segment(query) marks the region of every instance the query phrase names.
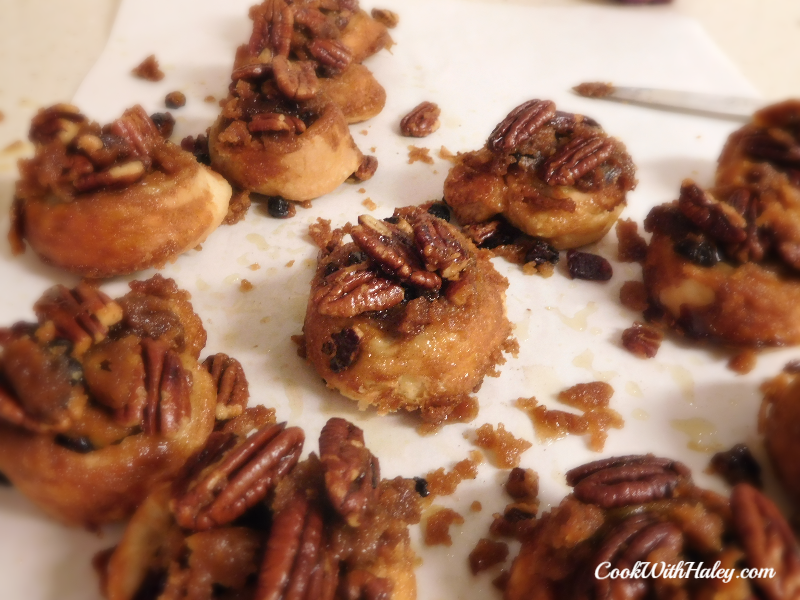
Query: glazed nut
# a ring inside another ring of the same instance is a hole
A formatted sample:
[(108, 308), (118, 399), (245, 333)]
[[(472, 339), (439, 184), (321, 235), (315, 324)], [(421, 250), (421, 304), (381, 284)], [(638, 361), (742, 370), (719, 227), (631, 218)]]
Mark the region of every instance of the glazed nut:
[(377, 170), (378, 166), (378, 160), (375, 156), (365, 155), (357, 170), (354, 172), (353, 176), (360, 181), (365, 181), (371, 179)]
[(438, 130), (440, 123), (439, 118), (441, 111), (439, 107), (435, 103), (424, 101), (417, 106), (403, 118), (400, 123), (400, 130), (403, 136), (410, 137), (425, 137)]
[(678, 205), (681, 213), (714, 240), (724, 243), (734, 244), (743, 242), (748, 238), (746, 230), (747, 220), (731, 206), (718, 201), (690, 180), (685, 180), (682, 185)]
[(42, 433), (51, 429), (50, 427), (29, 416), (11, 392), (0, 385), (0, 422), (5, 422), (10, 424), (27, 430), (34, 433)]
[(338, 72), (344, 71), (351, 64), (353, 57), (352, 51), (340, 41), (331, 39), (315, 39), (308, 47), (309, 52), (321, 65)]
[(82, 282), (71, 290), (62, 285), (55, 286), (49, 290), (34, 305), (34, 311), (41, 325), (45, 325), (49, 320), (55, 327), (56, 335), (68, 339), (73, 345), (72, 354), (79, 357), (94, 343), (100, 342), (107, 336), (109, 328), (123, 319), (122, 307), (101, 291)]
[(492, 151), (498, 153), (511, 153), (543, 127), (556, 115), (555, 104), (551, 101), (545, 101), (533, 99), (517, 107), (497, 126), (489, 137), (487, 147)]
[(87, 192), (106, 187), (116, 188), (125, 187), (139, 180), (145, 173), (145, 168), (142, 162), (137, 160), (115, 166), (106, 171), (91, 173), (82, 176), (74, 181), (75, 189), (79, 192)]
[(639, 322), (635, 322), (633, 326), (623, 331), (622, 338), (623, 347), (636, 356), (640, 358), (653, 358), (657, 353), (663, 338), (663, 333), (659, 330), (649, 325)]
[(176, 520), (181, 527), (196, 530), (203, 530), (229, 523), (243, 514), (251, 507), (263, 499), (274, 486), (279, 478), (289, 472), (299, 459), (304, 440), (303, 430), (297, 427), (286, 428), (284, 423), (262, 428), (225, 454), (221, 460), (207, 469), (194, 485), (174, 499), (173, 510)]
[(180, 357), (165, 341), (143, 338), (142, 343), (147, 399), (144, 406), (142, 428), (144, 433), (152, 435), (157, 434), (168, 435), (173, 434), (179, 430), (183, 420), (191, 414), (190, 389), (188, 374), (182, 365)]
[(550, 185), (559, 186), (570, 186), (583, 176), (602, 164), (613, 153), (614, 145), (608, 138), (589, 134), (590, 135), (578, 135), (562, 146), (541, 165), (540, 174), (543, 181)]
[(305, 123), (297, 117), (291, 115), (274, 113), (263, 113), (255, 115), (247, 125), (247, 129), (252, 133), (265, 132), (278, 132), (285, 131), (297, 134), (303, 133), (306, 129)]
[(429, 270), (439, 272), (444, 279), (451, 280), (458, 280), (461, 273), (471, 262), (471, 256), (455, 234), (452, 226), (442, 220), (426, 214), (414, 222), (413, 227), (415, 241), (422, 255), (425, 265)]
[(375, 8), (371, 10), (371, 17), (388, 28), (393, 28), (397, 26), (399, 22), (399, 15), (391, 10)]
[(284, 0), (272, 0), (267, 5), (271, 4), (271, 10), (268, 15), (270, 20), (269, 27), (269, 45), (276, 56), (287, 57), (291, 48), (291, 42), (294, 24), (294, 9)]
[(294, 100), (308, 100), (316, 96), (319, 90), (319, 82), (316, 75), (314, 64), (309, 61), (290, 61), (282, 55), (274, 58), (272, 64), (277, 88), (288, 98)]
[(272, 74), (273, 70), (271, 62), (269, 63), (252, 63), (236, 68), (232, 73), (231, 77), (234, 84), (239, 80), (256, 81), (263, 79)]
[(33, 118), (29, 132), (29, 138), (33, 143), (44, 144), (57, 138), (66, 145), (78, 131), (77, 124), (87, 120), (74, 105), (66, 104), (57, 104), (39, 111)]
[(800, 144), (791, 136), (780, 136), (783, 132), (772, 129), (764, 133), (757, 133), (749, 136), (743, 140), (743, 150), (750, 157), (754, 159), (769, 162), (784, 168), (800, 169)]
[(241, 362), (223, 353), (219, 353), (206, 358), (202, 365), (211, 375), (217, 394), (216, 420), (227, 420), (239, 415), (247, 405), (249, 397), (248, 383)]
[(363, 516), (376, 499), (380, 476), (378, 459), (365, 447), (363, 433), (361, 429), (341, 418), (331, 418), (323, 429), (319, 440), (320, 458), (323, 465), (326, 490), (332, 506), (347, 522), (351, 527), (358, 527), (362, 522)]
[(320, 314), (338, 317), (352, 317), (370, 311), (384, 310), (403, 302), (405, 295), (405, 290), (399, 285), (371, 270), (340, 270), (335, 279), (330, 285), (322, 288), (318, 291), (315, 297)]
[(648, 502), (670, 497), (673, 491), (681, 480), (690, 477), (689, 469), (679, 462), (647, 455), (632, 455), (599, 460), (568, 471), (566, 475), (568, 485), (573, 486), (575, 497), (584, 502), (598, 505), (603, 508), (612, 508)]

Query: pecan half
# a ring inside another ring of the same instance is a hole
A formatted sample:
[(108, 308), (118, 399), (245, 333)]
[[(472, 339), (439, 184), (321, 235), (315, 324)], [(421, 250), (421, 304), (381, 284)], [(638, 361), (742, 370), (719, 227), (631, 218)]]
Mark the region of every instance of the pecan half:
[(617, 526), (608, 536), (597, 553), (586, 579), (594, 582), (595, 596), (598, 600), (610, 600), (618, 598), (644, 598), (652, 584), (642, 578), (616, 579), (595, 577), (596, 568), (604, 563), (610, 563), (609, 571), (615, 569), (632, 569), (638, 562), (646, 560), (649, 554), (658, 549), (663, 560), (663, 551), (668, 551), (670, 556), (677, 558), (683, 546), (683, 535), (675, 525), (667, 522), (659, 522), (649, 515), (643, 514), (630, 517)]
[(297, 134), (300, 134), (306, 131), (306, 125), (301, 119), (292, 115), (275, 113), (261, 113), (254, 116), (247, 124), (247, 128), (251, 133), (266, 132), (278, 132), (285, 131)]
[(400, 123), (400, 130), (403, 136), (410, 137), (425, 137), (438, 130), (440, 123), (439, 118), (441, 111), (439, 107), (435, 103), (424, 101), (417, 106), (403, 118)]
[(295, 100), (307, 100), (313, 98), (319, 90), (319, 82), (316, 75), (314, 64), (309, 61), (291, 61), (282, 56), (276, 56), (273, 60), (273, 70), (276, 84), (278, 88), (287, 98)]
[(296, 23), (307, 29), (315, 41), (328, 41), (338, 36), (339, 31), (333, 20), (328, 18), (320, 9), (325, 7), (321, 6), (318, 8), (306, 7), (296, 9), (294, 18)]
[(101, 291), (82, 282), (71, 290), (62, 285), (52, 286), (34, 305), (34, 311), (40, 323), (44, 325), (49, 321), (55, 326), (56, 336), (68, 339), (73, 345), (72, 355), (80, 356), (94, 343), (100, 342), (107, 336), (109, 328), (122, 320), (123, 314), (122, 307)]
[(663, 338), (663, 333), (659, 330), (649, 325), (639, 322), (634, 322), (633, 326), (624, 330), (622, 334), (622, 344), (624, 348), (639, 358), (653, 358), (657, 353)]
[(304, 432), (298, 427), (285, 428), (285, 422), (260, 429), (227, 453), (221, 461), (206, 470), (206, 474), (191, 488), (174, 499), (173, 511), (179, 525), (187, 529), (202, 530), (229, 523), (243, 514), (251, 507), (264, 498), (280, 477), (289, 472), (299, 459), (304, 440)]
[(378, 160), (375, 156), (365, 155), (362, 160), (359, 166), (353, 174), (353, 176), (360, 181), (365, 181), (372, 178), (377, 170), (378, 166)]
[(68, 140), (64, 136), (75, 135), (78, 130), (77, 124), (86, 122), (86, 117), (81, 114), (78, 108), (73, 105), (61, 103), (41, 110), (32, 118), (29, 134), (29, 138), (33, 143), (43, 144), (47, 143), (58, 137), (66, 144)]
[(756, 579), (755, 583), (769, 600), (781, 600), (787, 598), (796, 598), (800, 592), (800, 554), (791, 528), (773, 502), (749, 484), (743, 483), (735, 487), (731, 496), (731, 506), (733, 513), (734, 526), (740, 541), (746, 552), (746, 559), (749, 567), (759, 569), (773, 569), (775, 576)]
[(388, 309), (402, 302), (405, 297), (405, 290), (399, 285), (371, 270), (355, 269), (343, 269), (336, 272), (334, 281), (328, 286), (322, 288), (316, 293), (315, 298), (320, 314), (339, 317), (352, 317), (368, 311), (376, 311)]
[(669, 497), (680, 481), (690, 476), (690, 472), (686, 466), (679, 462), (647, 455), (630, 455), (605, 459), (583, 465), (567, 472), (566, 476), (568, 485), (574, 486), (574, 494), (580, 501), (597, 505), (603, 508), (611, 508), (649, 502)]
[(122, 116), (107, 126), (108, 132), (124, 140), (133, 151), (133, 157), (139, 158), (148, 168), (151, 162), (150, 154), (155, 146), (163, 143), (163, 138), (155, 125), (145, 110), (140, 105), (136, 105), (125, 111)]
[(544, 101), (535, 99), (524, 103), (513, 110), (494, 130), (488, 139), (487, 146), (491, 151), (498, 153), (511, 153), (543, 127), (556, 115), (555, 105), (551, 100)]
[(769, 162), (784, 168), (800, 169), (800, 145), (792, 136), (778, 130), (768, 130), (767, 132), (750, 135), (742, 140), (742, 147), (745, 154), (754, 159)]
[(577, 180), (600, 165), (613, 153), (614, 147), (612, 141), (605, 137), (589, 134), (578, 135), (562, 146), (541, 165), (540, 174), (543, 181), (550, 185), (561, 186), (573, 186)]
[(682, 214), (714, 240), (727, 244), (734, 244), (744, 242), (748, 237), (746, 219), (731, 206), (718, 201), (710, 194), (704, 191), (691, 180), (685, 180), (682, 185), (678, 205)]
[(269, 76), (273, 73), (273, 69), (272, 64), (260, 63), (251, 63), (239, 67), (233, 70), (231, 77), (233, 84), (234, 84), (240, 80), (255, 81), (263, 79)]
[(143, 431), (147, 434), (171, 434), (179, 430), (183, 419), (191, 414), (191, 404), (190, 400), (191, 386), (188, 373), (183, 367), (180, 356), (172, 349), (166, 341), (146, 338), (141, 341), (143, 353), (147, 399), (143, 411)]
[[(441, 286), (441, 278), (436, 274), (425, 269), (414, 246), (414, 242), (408, 232), (401, 230), (399, 226), (391, 223), (380, 221), (369, 215), (363, 215), (358, 218), (359, 225), (352, 228), (351, 235), (356, 244), (369, 256), (375, 260), (384, 270), (402, 281), (423, 289), (433, 291), (439, 290)], [(402, 220), (407, 229), (411, 229), (407, 222)]]
[(217, 401), (216, 416), (217, 420), (226, 420), (239, 415), (247, 405), (249, 398), (248, 383), (241, 362), (223, 353), (219, 353), (206, 358), (202, 365), (211, 375), (217, 392)]
[(114, 166), (105, 171), (89, 173), (78, 178), (72, 183), (78, 192), (86, 192), (93, 191), (100, 188), (110, 188), (114, 189), (126, 187), (139, 180), (145, 175), (146, 169), (142, 161), (137, 160)]
[(304, 494), (297, 493), (285, 507), (275, 513), (260, 572), (255, 600), (280, 600), (284, 599), (313, 600), (333, 597), (338, 582), (330, 567), (324, 545), (323, 519), (319, 508), (311, 504)]
[(414, 221), (412, 226), (416, 243), (423, 257), (424, 263), (428, 269), (438, 271), (445, 280), (457, 280), (462, 272), (471, 262), (470, 254), (460, 241), (451, 225), (444, 221), (427, 214)]
[(353, 527), (357, 527), (361, 524), (364, 514), (376, 500), (380, 473), (378, 459), (365, 447), (363, 431), (343, 418), (331, 418), (322, 429), (319, 442), (320, 458), (324, 468), (324, 478), (329, 500), (336, 511)]
[(351, 64), (353, 57), (352, 51), (339, 40), (325, 39), (315, 39), (308, 47), (309, 52), (321, 65), (333, 71), (339, 72), (344, 71)]
[[(50, 430), (51, 427), (28, 415), (13, 394), (0, 385), (0, 420), (35, 433), (42, 433)], [(65, 422), (63, 427), (58, 429), (66, 429), (70, 423)]]
[(267, 6), (271, 5), (271, 10), (268, 14), (269, 22), (269, 43), (271, 48), (276, 55), (282, 57), (287, 57), (291, 48), (291, 42), (294, 24), (294, 9), (284, 0), (268, 0)]

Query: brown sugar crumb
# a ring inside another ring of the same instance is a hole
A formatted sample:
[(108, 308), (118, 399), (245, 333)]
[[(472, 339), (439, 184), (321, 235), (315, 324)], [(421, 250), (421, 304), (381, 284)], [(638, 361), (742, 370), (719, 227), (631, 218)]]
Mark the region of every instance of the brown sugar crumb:
[(477, 501), (473, 501), (470, 506), (470, 510), (473, 512), (479, 512), (482, 510), (482, 506), (481, 502)]
[(209, 103), (214, 103), (216, 102), (216, 98), (212, 95), (208, 95), (204, 98), (204, 102)]
[(584, 383), (578, 384), (560, 392), (558, 396), (559, 401), (570, 406), (584, 410), (589, 410), (608, 407), (610, 399), (614, 393), (613, 387), (606, 382), (596, 381), (597, 382)]
[(165, 103), (166, 107), (172, 109), (176, 109), (182, 107), (186, 104), (186, 95), (179, 91), (174, 91), (167, 94), (165, 98)]
[(421, 161), (427, 164), (434, 164), (433, 158), (429, 154), (429, 149), (422, 147), (422, 148), (412, 145), (407, 146), (409, 150), (408, 157), (409, 157), (408, 164), (412, 164), (418, 161)]
[(622, 262), (641, 262), (645, 259), (647, 251), (647, 242), (638, 234), (638, 224), (630, 219), (618, 220), (615, 228), (618, 240), (618, 260)]
[(428, 517), (425, 528), (424, 537), (425, 544), (429, 546), (438, 545), (452, 546), (452, 540), (449, 529), (452, 524), (460, 525), (464, 523), (464, 518), (460, 514), (453, 510), (448, 508), (440, 508)]
[(0, 112), (0, 122), (4, 121), (5, 119), (5, 115), (1, 110)]
[(623, 306), (636, 312), (642, 312), (646, 310), (649, 305), (646, 287), (643, 282), (637, 281), (625, 281), (620, 290), (620, 300)]
[(289, 261), (285, 264), (285, 267), (289, 268), (293, 266), (295, 264), (295, 260), (293, 259)]
[(517, 438), (505, 429), (504, 424), (499, 423), (496, 430), (491, 424), (484, 424), (475, 431), (476, 437), (474, 443), (479, 447), (489, 451), (494, 458), (493, 464), (497, 467), (507, 469), (519, 466), (520, 455), (532, 446), (530, 442)]
[(368, 130), (364, 129), (359, 132), (360, 134), (365, 136), (369, 133)]
[(428, 473), (425, 477), (428, 493), (437, 496), (444, 496), (453, 494), (456, 490), (458, 485), (465, 479), (475, 479), (478, 473), (477, 468), (478, 463), (471, 458), (468, 458), (458, 462), (448, 474), (443, 467)]
[(158, 61), (154, 55), (150, 55), (131, 71), (134, 76), (149, 81), (159, 81), (164, 78), (164, 73), (160, 70)]
[(753, 370), (757, 363), (757, 355), (755, 351), (751, 349), (747, 349), (737, 354), (729, 360), (727, 365), (729, 369), (739, 374), (746, 374)]
[(378, 206), (375, 202), (370, 199), (372, 198), (366, 198), (361, 204), (366, 208), (371, 211), (377, 210)]
[(510, 471), (505, 487), (506, 492), (513, 498), (520, 501), (533, 501), (538, 497), (539, 479), (538, 474), (531, 469), (525, 469), (517, 467)]
[(242, 279), (239, 288), (241, 292), (245, 292), (245, 293), (250, 291), (255, 288), (254, 287), (252, 283), (248, 280), (246, 279)]
[(399, 22), (399, 15), (391, 10), (374, 8), (371, 12), (372, 18), (390, 29), (396, 27)]
[(227, 213), (223, 221), (223, 224), (228, 225), (232, 225), (244, 219), (251, 205), (250, 192), (246, 190), (237, 190), (234, 191), (229, 204)]
[(358, 193), (366, 193), (366, 189), (362, 187), (358, 189)]
[(309, 209), (313, 206), (310, 200), (303, 200), (305, 201), (296, 202), (297, 205), (304, 209)]
[(316, 246), (321, 249), (325, 249), (332, 237), (331, 221), (326, 219), (318, 218), (317, 221), (309, 225), (309, 235)]
[[(307, 358), (306, 349), (305, 339), (304, 335), (300, 334), (301, 335), (294, 335), (290, 336), (291, 341), (297, 345), (297, 356), (304, 360)], [(261, 319), (261, 323), (266, 323), (269, 321), (269, 317), (265, 317)]]
[(729, 450), (717, 453), (712, 457), (708, 470), (712, 473), (719, 474), (729, 485), (733, 486), (743, 482), (748, 483), (758, 488), (762, 488), (761, 468), (746, 444), (738, 444)]
[(476, 418), (479, 412), (479, 405), (477, 399), (472, 396), (468, 396), (460, 402), (448, 402), (441, 404), (430, 403), (423, 407), (421, 411), (421, 415), (423, 422), (418, 426), (417, 431), (420, 435), (429, 435), (438, 431), (446, 424), (470, 422)]
[(202, 244), (199, 244), (192, 249), (198, 252), (202, 251), (203, 247)]
[(490, 568), (495, 565), (504, 562), (508, 556), (509, 550), (507, 543), (494, 541), (483, 537), (469, 555), (469, 559), (470, 569), (473, 575)]
[(495, 513), (493, 516), (493, 521), (489, 529), (489, 533), (494, 536), (500, 537), (519, 538), (523, 536), (536, 522), (535, 518), (538, 510), (538, 501), (531, 503), (511, 503), (505, 507), (503, 514)]
[(370, 151), (374, 153), (375, 153), (377, 148), (373, 146), (373, 147), (370, 148)]
[(572, 88), (579, 96), (594, 98), (603, 98), (613, 93), (615, 89), (613, 84), (605, 82), (584, 82)]
[[(248, 268), (253, 271), (256, 271), (260, 269), (260, 264), (256, 263), (250, 264)], [(289, 261), (292, 263), (295, 261)]]
[(449, 151), (445, 146), (441, 146), (437, 156), (442, 159), (454, 163), (456, 162), (456, 155)]
[(657, 353), (663, 338), (663, 333), (659, 330), (649, 325), (639, 322), (635, 322), (633, 326), (623, 331), (622, 336), (622, 343), (623, 347), (636, 356), (640, 358), (653, 358)]

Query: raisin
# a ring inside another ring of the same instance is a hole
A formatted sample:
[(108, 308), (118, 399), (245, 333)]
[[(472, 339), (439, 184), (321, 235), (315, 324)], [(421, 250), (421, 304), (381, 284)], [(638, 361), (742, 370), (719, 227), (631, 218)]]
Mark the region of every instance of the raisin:
[(198, 162), (205, 165), (210, 165), (211, 161), (208, 146), (208, 140), (206, 134), (199, 134), (196, 138), (192, 136), (188, 136), (182, 139), (181, 144), (181, 148), (192, 153)]
[(715, 245), (705, 240), (688, 237), (675, 243), (673, 248), (676, 253), (686, 258), (694, 264), (704, 267), (713, 267), (720, 259), (718, 251)]
[(330, 359), (330, 368), (334, 373), (338, 373), (351, 366), (355, 361), (358, 354), (361, 336), (352, 328), (347, 328), (339, 332), (331, 335), (332, 340), (336, 347), (336, 354)]
[(611, 265), (606, 259), (598, 255), (574, 250), (567, 251), (567, 259), (570, 276), (574, 279), (578, 279), (594, 281), (606, 281), (612, 278), (613, 272)]
[(716, 453), (712, 458), (710, 464), (711, 470), (719, 475), (732, 486), (744, 482), (762, 488), (761, 473), (761, 467), (751, 453), (748, 447), (744, 444), (738, 444), (727, 451)]
[(174, 109), (182, 107), (186, 104), (186, 96), (182, 92), (178, 91), (174, 91), (167, 94), (165, 98), (165, 106), (168, 108)]
[(559, 259), (559, 251), (545, 241), (541, 239), (534, 239), (532, 245), (527, 251), (525, 257), (525, 262), (527, 263), (534, 262), (537, 266), (545, 263), (549, 263), (554, 265), (558, 263)]
[(414, 477), (415, 485), (415, 489), (418, 494), (423, 498), (429, 496), (428, 485), (427, 480), (423, 478), (419, 477)]
[(62, 434), (60, 434), (55, 437), (55, 443), (63, 447), (68, 450), (81, 454), (86, 454), (93, 451), (95, 448), (91, 441), (85, 437), (70, 438)]
[(175, 120), (169, 112), (159, 113), (161, 112), (150, 115), (151, 120), (152, 120), (162, 137), (168, 138), (172, 135), (175, 123)]
[(439, 218), (445, 221), (450, 222), (451, 215), (448, 206), (441, 202), (435, 202), (428, 208), (427, 212), (435, 217)]
[(285, 218), (289, 218), (295, 215), (295, 209), (293, 203), (279, 196), (273, 196), (268, 198), (267, 205), (269, 215), (275, 218), (283, 219)]

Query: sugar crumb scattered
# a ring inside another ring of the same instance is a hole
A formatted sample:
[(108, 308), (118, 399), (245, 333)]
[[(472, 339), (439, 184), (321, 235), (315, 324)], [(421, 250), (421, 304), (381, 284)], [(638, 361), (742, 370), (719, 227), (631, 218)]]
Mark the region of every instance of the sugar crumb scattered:
[(423, 162), (427, 164), (434, 164), (433, 158), (429, 154), (429, 149), (424, 147), (418, 147), (413, 145), (409, 145), (408, 148), (409, 151), (408, 156), (409, 157), (408, 164), (412, 164), (418, 161)]
[(149, 81), (159, 81), (164, 78), (164, 73), (160, 70), (158, 61), (153, 53), (151, 54), (138, 65), (132, 69), (131, 73), (136, 77)]
[(375, 202), (370, 199), (372, 198), (366, 198), (361, 204), (367, 208), (368, 210), (373, 211), (378, 208), (378, 206)]

